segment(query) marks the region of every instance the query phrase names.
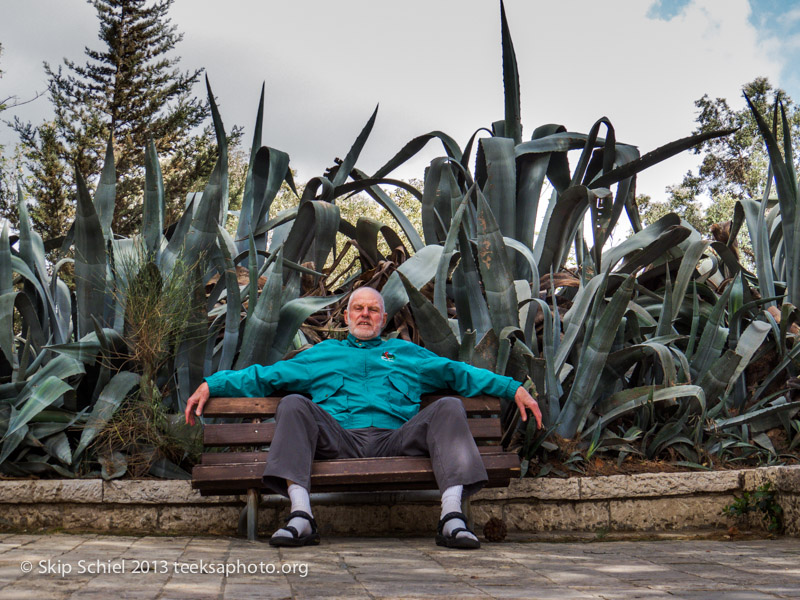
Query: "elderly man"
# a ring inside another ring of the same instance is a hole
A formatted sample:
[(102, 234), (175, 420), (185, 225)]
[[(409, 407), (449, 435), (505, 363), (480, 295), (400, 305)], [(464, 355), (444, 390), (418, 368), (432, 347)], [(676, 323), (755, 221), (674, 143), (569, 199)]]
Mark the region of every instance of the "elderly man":
[(272, 546), (301, 546), (319, 543), (320, 538), (311, 511), (309, 492), (313, 459), (430, 455), (438, 487), (442, 493), (442, 510), (436, 538), (437, 545), (459, 548), (480, 548), (480, 542), (468, 528), (461, 508), (462, 495), (476, 492), (487, 482), (487, 475), (468, 425), (465, 409), (458, 398), (442, 398), (420, 411), (420, 394), (449, 388), (467, 397), (484, 393), (515, 401), (524, 422), (530, 409), (541, 428), (541, 413), (537, 403), (517, 381), (464, 363), (443, 358), (415, 344), (399, 339), (381, 340), (380, 335), (388, 319), (381, 294), (373, 288), (360, 287), (351, 294), (344, 318), (350, 333), (344, 341), (326, 340), (290, 359), (268, 366), (254, 365), (240, 371), (225, 371), (209, 376), (188, 400), (185, 415), (187, 422), (193, 425), (210, 396), (265, 396), (280, 388), (300, 392), (282, 398), (276, 413), (276, 427), (263, 478), (264, 486), (291, 499), (289, 521), (269, 539)]

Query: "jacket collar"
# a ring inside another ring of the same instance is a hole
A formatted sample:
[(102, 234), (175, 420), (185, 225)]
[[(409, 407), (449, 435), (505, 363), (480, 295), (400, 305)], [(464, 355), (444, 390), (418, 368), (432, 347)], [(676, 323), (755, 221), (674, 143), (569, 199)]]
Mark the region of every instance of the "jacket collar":
[(375, 347), (381, 344), (383, 341), (380, 336), (376, 336), (376, 337), (369, 340), (360, 340), (351, 334), (348, 334), (346, 341), (350, 346), (362, 348), (367, 347)]

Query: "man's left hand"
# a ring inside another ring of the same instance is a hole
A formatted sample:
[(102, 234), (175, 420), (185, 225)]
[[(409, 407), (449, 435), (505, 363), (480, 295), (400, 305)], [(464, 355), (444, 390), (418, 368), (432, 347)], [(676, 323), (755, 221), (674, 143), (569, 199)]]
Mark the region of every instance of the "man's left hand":
[(519, 410), (523, 422), (527, 421), (527, 409), (530, 409), (537, 423), (537, 429), (542, 429), (542, 415), (537, 401), (526, 391), (524, 387), (520, 385), (515, 394), (515, 402)]

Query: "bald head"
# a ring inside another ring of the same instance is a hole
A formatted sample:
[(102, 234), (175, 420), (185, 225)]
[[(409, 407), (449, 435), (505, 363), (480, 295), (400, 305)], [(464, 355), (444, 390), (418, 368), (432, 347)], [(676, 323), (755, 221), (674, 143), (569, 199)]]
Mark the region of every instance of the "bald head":
[(356, 289), (350, 296), (346, 310), (344, 314), (345, 321), (351, 334), (358, 339), (363, 340), (373, 339), (379, 335), (385, 326), (388, 318), (382, 296), (376, 289), (367, 286)]

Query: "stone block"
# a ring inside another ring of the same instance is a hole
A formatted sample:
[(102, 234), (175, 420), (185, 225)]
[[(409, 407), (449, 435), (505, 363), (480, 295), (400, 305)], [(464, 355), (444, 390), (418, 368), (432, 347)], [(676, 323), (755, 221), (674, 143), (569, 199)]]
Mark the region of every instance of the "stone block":
[(733, 495), (706, 495), (680, 498), (648, 498), (617, 500), (610, 500), (609, 505), (610, 520), (608, 529), (615, 531), (679, 530), (697, 528), (724, 527), (729, 523), (721, 510), (735, 499)]
[(212, 504), (229, 501), (228, 497), (218, 497), (214, 496), (204, 497), (196, 490), (191, 489), (191, 482), (187, 480), (116, 480), (103, 482), (103, 501), (108, 503), (129, 504), (176, 504), (193, 503)]
[(686, 495), (701, 493), (718, 493), (731, 492), (740, 488), (739, 471), (721, 471), (717, 472), (655, 473), (588, 478), (580, 478), (580, 500), (596, 500), (618, 498), (655, 497)]
[(783, 516), (785, 529), (784, 534), (794, 537), (800, 537), (800, 495), (784, 493), (779, 493), (777, 499), (783, 510)]
[(62, 505), (13, 504), (4, 506), (0, 510), (0, 531), (8, 532), (12, 531), (19, 532), (36, 532), (62, 528), (63, 510)]
[[(436, 528), (440, 514), (440, 506), (436, 505), (426, 505), (418, 504), (416, 505), (395, 505), (389, 508), (389, 531), (396, 533), (403, 533), (408, 534), (412, 533), (423, 534), (428, 534)], [(383, 531), (386, 531), (385, 524)]]
[(94, 503), (103, 502), (102, 480), (0, 480), (0, 503), (15, 504), (71, 502)]
[(604, 502), (531, 502), (529, 503), (512, 503), (505, 506), (504, 511), (504, 519), (510, 531), (532, 532), (568, 530), (573, 531), (595, 531), (609, 526), (609, 515), (608, 504)]
[[(321, 534), (326, 535), (338, 534), (349, 535), (368, 535), (384, 534), (387, 530), (387, 524), (390, 518), (390, 510), (388, 506), (374, 505), (319, 505), (314, 508), (314, 516)], [(281, 519), (288, 515), (288, 509), (285, 513), (281, 513)]]
[(800, 465), (793, 465), (778, 468), (775, 474), (775, 484), (778, 491), (793, 494), (800, 494)]
[(512, 480), (507, 488), (495, 488), (482, 490), (474, 496), (475, 500), (509, 501), (522, 499), (559, 500), (580, 500), (579, 478), (564, 479), (556, 478), (524, 478)]
[(234, 506), (197, 506), (187, 505), (183, 506), (167, 505), (158, 509), (157, 527), (151, 533), (182, 535), (235, 535), (237, 531), (238, 519), (240, 509)]
[(753, 491), (765, 484), (769, 482), (775, 484), (775, 480), (782, 467), (763, 467), (752, 469), (746, 469), (739, 471), (741, 480), (741, 489), (747, 491)]

